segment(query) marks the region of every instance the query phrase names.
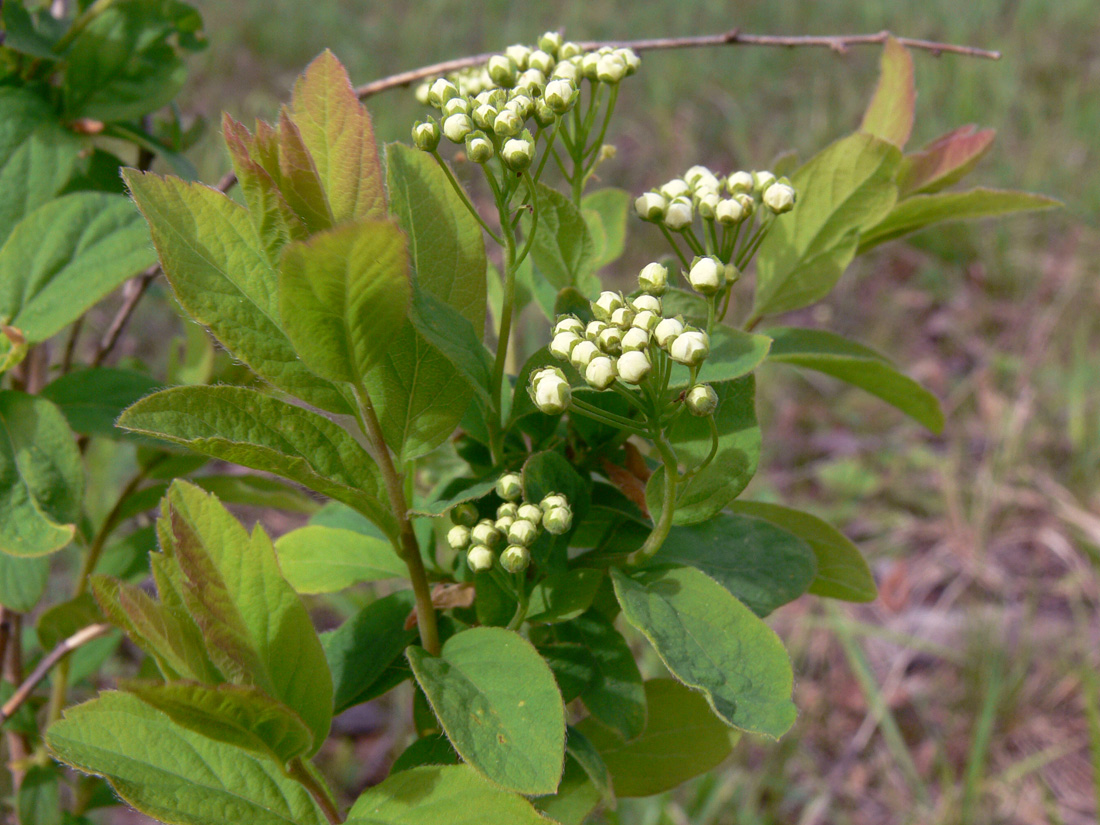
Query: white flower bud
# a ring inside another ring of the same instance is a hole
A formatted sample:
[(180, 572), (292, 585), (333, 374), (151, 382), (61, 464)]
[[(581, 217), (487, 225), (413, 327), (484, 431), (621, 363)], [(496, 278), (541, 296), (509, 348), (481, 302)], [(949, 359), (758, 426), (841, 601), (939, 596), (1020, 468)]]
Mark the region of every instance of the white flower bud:
[(454, 114), (445, 119), (443, 125), (443, 133), (449, 140), (455, 143), (461, 143), (473, 130), (473, 124), (470, 117), (464, 114)]
[(542, 513), (546, 515), (551, 509), (558, 508), (568, 508), (569, 506), (567, 498), (564, 495), (556, 493), (550, 493), (543, 498), (539, 505)]
[(489, 161), (493, 156), (495, 151), (492, 143), (482, 132), (471, 132), (466, 138), (465, 143), (466, 153), (470, 160), (479, 164), (483, 164)]
[(633, 327), (624, 333), (621, 344), (622, 353), (628, 353), (634, 351), (642, 351), (647, 350), (650, 342), (651, 335), (648, 331), (635, 327)]
[(574, 346), (570, 354), (570, 363), (578, 370), (584, 370), (593, 359), (600, 355), (599, 349), (591, 341), (583, 340)]
[(518, 505), (514, 502), (510, 501), (506, 501), (497, 508), (497, 519), (508, 518), (514, 519), (518, 518)]
[(740, 203), (734, 198), (720, 200), (715, 209), (715, 218), (722, 226), (733, 226), (739, 223), (744, 217), (744, 210)]
[(615, 381), (617, 374), (615, 362), (608, 356), (601, 355), (592, 359), (585, 369), (585, 380), (590, 386), (598, 390), (606, 390)]
[(673, 340), (669, 349), (669, 354), (674, 361), (689, 366), (697, 366), (703, 362), (709, 354), (709, 339), (705, 332), (699, 331), (687, 331), (679, 335)]
[(489, 103), (485, 103), (477, 106), (472, 113), (472, 119), (477, 128), (485, 130), (492, 128), (499, 111), (497, 107)]
[(641, 311), (650, 311), (660, 316), (662, 303), (660, 298), (649, 294), (642, 294), (631, 299), (631, 305), (636, 312)]
[(638, 384), (645, 379), (651, 369), (651, 365), (647, 352), (640, 350), (625, 352), (618, 360), (617, 366), (620, 378), (625, 382), (631, 384)]
[(471, 571), (477, 573), (484, 572), (492, 569), (495, 559), (495, 557), (491, 549), (483, 545), (475, 545), (468, 550), (467, 559), (467, 564)]
[(520, 74), (517, 80), (517, 88), (523, 89), (528, 92), (531, 96), (541, 96), (545, 87), (546, 79), (544, 73), (536, 69), (530, 68)]
[(657, 296), (663, 295), (667, 291), (668, 281), (668, 268), (659, 263), (653, 262), (646, 265), (640, 272), (638, 280), (639, 286), (644, 292)]
[(692, 167), (684, 174), (683, 179), (693, 191), (703, 188), (710, 190), (717, 190), (720, 185), (718, 178), (706, 167), (698, 165)]
[(682, 321), (678, 318), (665, 318), (661, 320), (653, 331), (653, 335), (659, 346), (663, 347), (667, 347), (669, 341), (680, 335), (684, 330)]
[(752, 192), (754, 187), (754, 179), (752, 173), (745, 171), (738, 171), (730, 174), (727, 180), (727, 186), (731, 194), (747, 194)]
[(554, 57), (545, 51), (539, 49), (532, 52), (528, 60), (529, 66), (547, 75), (553, 70), (556, 62)]
[(495, 490), (498, 496), (506, 501), (515, 501), (521, 498), (523, 492), (521, 475), (514, 473), (506, 473), (498, 479)]
[(569, 111), (574, 105), (579, 93), (574, 83), (567, 79), (559, 78), (548, 81), (544, 93), (544, 100), (556, 114), (563, 114)]
[(660, 322), (660, 316), (651, 311), (643, 310), (635, 315), (633, 326), (648, 332), (653, 332)]
[(734, 196), (734, 197), (742, 207), (744, 219), (752, 216), (756, 208), (754, 199), (749, 194), (739, 194)]
[(456, 97), (447, 101), (442, 108), (442, 112), (445, 117), (455, 114), (469, 114), (470, 106), (469, 100), (464, 97)]
[(483, 519), (474, 526), (471, 531), (471, 539), (475, 544), (482, 545), (489, 547), (495, 546), (501, 539), (501, 535), (495, 526), (495, 522), (487, 519)]
[(669, 203), (663, 194), (655, 192), (647, 192), (637, 198), (634, 205), (636, 213), (642, 220), (651, 221), (658, 221), (664, 218)]
[(754, 171), (752, 175), (754, 183), (753, 190), (754, 194), (760, 196), (776, 181), (776, 177), (772, 172), (764, 170), (765, 171)]
[(545, 128), (551, 127), (557, 120), (558, 116), (556, 112), (541, 99), (537, 104), (535, 109), (534, 116), (535, 121), (540, 127)]
[(543, 518), (543, 527), (552, 535), (560, 535), (568, 532), (572, 525), (572, 511), (568, 506), (562, 507), (553, 507), (546, 512)]
[(493, 120), (492, 127), (493, 132), (501, 137), (513, 137), (521, 132), (523, 128), (523, 119), (515, 112), (506, 108), (499, 112)]
[(724, 264), (714, 256), (696, 257), (688, 274), (688, 280), (692, 288), (704, 295), (711, 296), (720, 290), (724, 284)]
[[(538, 534), (538, 528), (536, 523), (525, 519), (517, 519), (511, 526), (508, 532), (508, 539), (509, 543), (527, 546), (534, 542)], [(538, 515), (541, 517), (541, 510)]]
[(535, 102), (531, 97), (523, 93), (519, 93), (508, 101), (505, 108), (516, 113), (521, 119), (525, 120), (530, 117), (535, 111)]
[(518, 72), (518, 66), (512, 58), (505, 54), (498, 54), (489, 58), (486, 68), (490, 78), (497, 85), (503, 87), (511, 87), (515, 82)]
[(578, 43), (570, 41), (563, 42), (558, 50), (558, 54), (559, 60), (564, 60), (579, 57), (585, 53)]
[(432, 152), (437, 148), (440, 141), (441, 132), (438, 125), (434, 118), (429, 117), (426, 121), (419, 121), (415, 123), (412, 132), (413, 141), (416, 146), (423, 151)]
[(500, 560), (501, 566), (510, 573), (519, 573), (524, 571), (529, 566), (531, 558), (529, 550), (525, 547), (518, 545), (511, 545), (506, 548), (501, 555)]
[(439, 78), (430, 85), (428, 93), (428, 103), (438, 108), (443, 106), (447, 101), (459, 95), (459, 92), (455, 84), (445, 78)]
[(418, 86), (415, 91), (415, 99), (422, 105), (429, 105), (430, 84), (426, 81)]
[(675, 231), (680, 231), (687, 227), (692, 223), (693, 217), (693, 212), (691, 202), (684, 200), (674, 200), (669, 205), (664, 218), (664, 225), (669, 229)]
[(528, 502), (520, 505), (518, 509), (517, 520), (523, 520), (531, 522), (537, 525), (541, 520), (542, 514), (542, 510), (539, 506)]
[[(537, 408), (542, 412), (549, 415), (559, 415), (567, 409), (571, 402), (571, 388), (567, 381), (555, 375), (542, 376), (534, 385), (534, 402)], [(588, 341), (581, 344), (587, 344), (595, 349)]]
[[(514, 138), (506, 141), (501, 149), (501, 156), (508, 168), (516, 172), (521, 172), (527, 169), (533, 161), (535, 150), (533, 142), (520, 138)], [(512, 112), (507, 112), (498, 116), (497, 123), (500, 119), (504, 114), (511, 114), (518, 119)]]
[(538, 40), (537, 44), (539, 48), (548, 53), (556, 56), (561, 48), (563, 39), (561, 34), (556, 31), (548, 31), (541, 35)]
[(457, 551), (465, 550), (469, 546), (471, 538), (471, 532), (468, 527), (461, 525), (455, 525), (447, 532), (447, 541), (450, 547)]
[(608, 325), (607, 321), (594, 320), (587, 325), (585, 329), (585, 335), (588, 340), (595, 342), (603, 331)]
[(557, 320), (552, 330), (555, 335), (565, 332), (572, 332), (580, 336), (584, 334), (585, 328), (584, 323), (574, 316), (560, 316)]
[(629, 76), (635, 73), (640, 66), (641, 61), (639, 56), (631, 49), (627, 48), (619, 48), (615, 52), (623, 61), (626, 67), (626, 75)]
[(676, 178), (669, 181), (660, 187), (660, 193), (670, 200), (690, 195), (691, 189), (687, 182), (679, 178)]
[(523, 70), (527, 68), (528, 64), (528, 59), (532, 50), (527, 45), (517, 44), (506, 48), (504, 53), (513, 60), (519, 69)]
[(599, 55), (594, 52), (590, 52), (583, 55), (581, 59), (580, 68), (585, 77), (592, 81), (596, 81), (598, 78), (597, 72), (598, 68)]
[(592, 310), (596, 318), (602, 321), (606, 321), (610, 317), (612, 312), (624, 306), (624, 299), (620, 293), (608, 291), (604, 291), (592, 305)]
[(464, 502), (454, 506), (450, 512), (450, 518), (453, 524), (467, 527), (471, 527), (475, 525), (479, 518), (477, 507), (469, 502)]
[(624, 330), (629, 328), (637, 311), (631, 306), (624, 306), (612, 312), (609, 321), (612, 325)]
[(575, 62), (569, 61), (559, 61), (553, 70), (552, 77), (568, 81), (576, 87), (583, 76)]
[(558, 367), (545, 367), (535, 371), (531, 375), (531, 381), (532, 385), (539, 382), (545, 377), (556, 377), (564, 380), (565, 378), (564, 374)]
[(601, 82), (612, 84), (616, 84), (622, 80), (626, 75), (627, 69), (625, 61), (615, 53), (599, 57), (596, 69), (597, 79)]
[(765, 190), (762, 199), (765, 205), (775, 214), (782, 214), (794, 208), (796, 196), (794, 188), (789, 185), (781, 183), (774, 183)]
[(715, 220), (717, 207), (720, 201), (719, 195), (716, 192), (708, 191), (698, 199), (698, 210), (701, 217), (707, 220)]
[(617, 355), (621, 350), (621, 343), (623, 335), (623, 331), (619, 328), (615, 326), (608, 326), (598, 336), (596, 342), (597, 346), (605, 353), (612, 355)]
[(495, 528), (500, 532), (502, 536), (507, 535), (508, 532), (515, 520), (514, 517), (506, 516), (496, 518), (494, 524)]
[(685, 400), (690, 413), (697, 416), (707, 416), (714, 412), (718, 404), (718, 396), (711, 386), (707, 384), (697, 384), (688, 391)]
[(549, 349), (552, 355), (556, 358), (563, 361), (568, 360), (573, 347), (582, 340), (580, 336), (573, 332), (563, 332), (555, 335), (550, 344)]

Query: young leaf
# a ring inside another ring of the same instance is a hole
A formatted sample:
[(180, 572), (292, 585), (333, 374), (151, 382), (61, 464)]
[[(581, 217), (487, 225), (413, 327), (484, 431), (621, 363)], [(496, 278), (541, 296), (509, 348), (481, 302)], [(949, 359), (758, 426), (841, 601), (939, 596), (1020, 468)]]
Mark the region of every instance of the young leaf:
[(555, 793), (560, 781), (564, 757), (565, 735), (564, 707), (552, 672), (532, 646), (518, 634), (499, 628), (479, 627), (458, 634), (446, 641), (438, 658), (415, 646), (405, 652), (415, 675), (452, 744), (466, 762), (499, 786), (527, 794)]
[(855, 602), (871, 602), (877, 597), (875, 582), (867, 563), (855, 545), (837, 529), (811, 514), (775, 504), (750, 501), (736, 501), (731, 504), (732, 511), (768, 521), (809, 543), (817, 558), (817, 574), (807, 590), (815, 595)]
[(386, 148), (387, 178), (392, 213), (408, 237), (416, 241), (410, 245), (410, 255), (418, 287), (460, 313), (470, 322), (480, 342), (485, 324), (486, 300), (486, 255), (481, 227), (449, 183), (445, 174), (428, 154), (403, 144), (391, 143)]
[(275, 543), (283, 576), (298, 593), (312, 594), (337, 592), (358, 583), (395, 578), (408, 577), (407, 567), (397, 556), (390, 541), (382, 537), (367, 536), (353, 531), (314, 525), (310, 525), (285, 533)]
[(630, 575), (611, 569), (615, 592), (626, 619), (646, 636), (671, 672), (682, 682), (703, 691), (711, 707), (730, 726), (778, 739), (795, 722), (796, 710), (791, 698), (793, 678), (790, 662), (781, 640), (767, 625), (712, 578), (691, 567), (674, 567)]
[(957, 182), (970, 172), (991, 147), (996, 134), (993, 129), (977, 130), (976, 126), (972, 124), (961, 127), (938, 138), (919, 151), (905, 156), (899, 168), (897, 180), (900, 199), (913, 194), (937, 192)]
[[(754, 475), (759, 461), (762, 436), (755, 414), (755, 383), (752, 374), (738, 380), (712, 384), (720, 400), (714, 416), (719, 436), (718, 449), (711, 463), (678, 490), (674, 524), (681, 525), (702, 522), (714, 516), (738, 496)], [(669, 436), (679, 459), (689, 467), (698, 466), (710, 452), (712, 444), (711, 430), (705, 419), (683, 414), (670, 427)], [(659, 467), (646, 485), (646, 497), (651, 515), (660, 513), (664, 494), (664, 467)]]
[(284, 765), (292, 759), (313, 751), (313, 735), (298, 714), (253, 686), (222, 684), (216, 686), (179, 682), (164, 684), (123, 679), (118, 686), (166, 714), (176, 724), (209, 738), (269, 757)]
[(590, 267), (593, 272), (618, 259), (623, 253), (625, 246), (627, 226), (627, 219), (633, 198), (631, 194), (624, 190), (612, 188), (604, 188), (583, 196), (581, 203), (581, 211), (593, 242), (593, 252)]
[(151, 395), (126, 410), (119, 420), (118, 427), (187, 446), (200, 453), (265, 472), (275, 473), (360, 510), (390, 535), (396, 535), (395, 520), (380, 499), (381, 478), (376, 465), (357, 442), (335, 423), (313, 412), (245, 388), (228, 386), (196, 386), (171, 389)]
[(938, 399), (912, 379), (897, 371), (888, 360), (873, 350), (828, 331), (789, 327), (769, 329), (766, 334), (773, 338), (770, 360), (819, 371), (861, 388), (892, 405), (936, 433), (942, 432), (944, 424), (943, 414)]
[(871, 134), (903, 149), (909, 138), (913, 124), (916, 93), (912, 58), (908, 50), (893, 37), (889, 37), (884, 45), (878, 84), (861, 123), (860, 131)]
[(44, 99), (26, 89), (10, 86), (0, 87), (0, 192), (4, 193), (0, 201), (0, 245), (6, 240), (14, 227), (23, 217), (52, 199), (64, 187), (74, 170), (82, 144), (72, 132), (62, 127), (55, 111)]
[(51, 201), (28, 215), (16, 226), (0, 250), (0, 316), (19, 329), (31, 344), (46, 340), (74, 321), (128, 278), (155, 261), (149, 246), (149, 233), (139, 212), (121, 195), (91, 192), (77, 192)]
[(572, 622), (559, 625), (555, 628), (556, 635), (562, 642), (578, 644), (590, 653), (596, 669), (592, 683), (581, 695), (586, 707), (592, 716), (627, 740), (633, 739), (641, 734), (646, 725), (646, 701), (641, 676), (628, 643), (611, 623), (595, 610), (591, 610)]
[(266, 248), (253, 225), (246, 209), (213, 188), (129, 170), (124, 176), (134, 198), (148, 222), (162, 267), (183, 309), (198, 322), (206, 326), (228, 350), (271, 384), (309, 403), (332, 412), (351, 414), (351, 405), (336, 387), (308, 370), (279, 325), (277, 274), (268, 260)]
[(491, 400), (492, 366), (491, 355), (481, 342), (481, 336), (459, 312), (421, 288), (418, 283), (413, 292), (410, 320), (418, 335), (444, 355), (472, 388), (479, 394), (486, 404)]
[(901, 202), (879, 222), (868, 229), (860, 242), (859, 253), (877, 245), (942, 221), (966, 220), (990, 217), (1024, 211), (1032, 211), (1060, 207), (1062, 202), (1041, 195), (1018, 191), (978, 188), (962, 192), (947, 192), (912, 196)]
[(358, 799), (349, 812), (347, 825), (550, 825), (551, 821), (542, 816), (522, 797), (501, 789), (482, 778), (467, 765), (419, 767), (393, 774), (382, 783), (369, 789)]
[(275, 137), (275, 145), (277, 152), (277, 183), (292, 210), (297, 214), (311, 234), (325, 231), (334, 227), (335, 220), (315, 162), (304, 142), (301, 133), (286, 107), (280, 111), (278, 127)]
[(124, 409), (164, 385), (147, 374), (126, 369), (105, 367), (74, 370), (59, 377), (42, 389), (40, 395), (58, 406), (75, 433), (119, 438), (125, 434), (115, 426), (115, 422)]
[(415, 606), (412, 591), (405, 590), (374, 600), (337, 629), (321, 637), (327, 660), (331, 669), (334, 683), (334, 712), (339, 713), (366, 700), (365, 696), (401, 654), (417, 637), (417, 630), (406, 628), (405, 623)]
[(250, 535), (214, 497), (187, 483), (176, 481), (168, 491), (158, 529), (166, 556), (176, 561), (183, 575), (182, 591), (185, 603), (202, 631), (212, 661), (237, 684), (254, 685), (297, 712), (312, 732), (315, 746), (319, 747), (328, 734), (332, 708), (332, 684), (323, 651), (309, 616), (298, 597), (281, 576), (272, 543), (259, 525)]
[(297, 352), (312, 371), (330, 380), (357, 383), (378, 363), (406, 318), (410, 291), (404, 236), (392, 221), (366, 220), (312, 236), (309, 240), (292, 244), (284, 249), (279, 279), (279, 299), (282, 324)]
[(763, 520), (721, 513), (716, 517), (699, 525), (673, 528), (653, 560), (654, 564), (667, 563), (690, 566), (700, 570), (718, 582), (756, 614), (762, 617), (803, 594), (814, 579), (817, 565), (813, 552), (807, 543)]
[(51, 559), (47, 556), (28, 558), (19, 558), (0, 551), (0, 605), (12, 611), (27, 613), (33, 609), (43, 594), (49, 579), (50, 565)]
[(0, 552), (22, 557), (42, 556), (60, 550), (72, 540), (76, 532), (75, 522), (80, 517), (84, 478), (83, 465), (71, 431), (58, 408), (45, 399), (10, 390), (0, 391), (0, 513)]
[(193, 825), (224, 825), (227, 821), (256, 825), (327, 825), (327, 819), (303, 787), (284, 775), (283, 766), (272, 759), (214, 740), (173, 723), (168, 716), (132, 695), (109, 690), (90, 702), (67, 709), (63, 718), (48, 728), (47, 745), (53, 757), (78, 770), (106, 778), (121, 798), (141, 812), (165, 822), (184, 822)]
[(583, 293), (582, 276), (591, 273), (596, 251), (582, 212), (568, 198), (542, 183), (536, 185), (536, 202), (539, 212), (537, 229), (530, 253), (536, 266), (545, 278), (558, 289), (570, 286), (581, 287)]
[(757, 254), (757, 280), (753, 311), (755, 317), (775, 314), (809, 305), (828, 295), (854, 255), (858, 233), (882, 220), (894, 206), (897, 196), (894, 177), (902, 156), (896, 146), (868, 134), (856, 133), (833, 143), (795, 172), (792, 182), (798, 193), (798, 203), (791, 213), (776, 219)]
[(294, 86), (291, 108), (291, 117), (313, 162), (336, 224), (367, 218), (384, 218), (386, 210), (381, 171), (370, 118), (356, 96), (346, 70), (331, 51), (326, 50), (311, 62)]
[(620, 797), (647, 796), (669, 790), (693, 777), (711, 770), (723, 761), (731, 752), (730, 732), (714, 715), (702, 695), (673, 680), (658, 679), (645, 682), (645, 693), (650, 718), (644, 731), (638, 738), (628, 742), (590, 718), (579, 722), (578, 729), (591, 740), (610, 772), (616, 795)]

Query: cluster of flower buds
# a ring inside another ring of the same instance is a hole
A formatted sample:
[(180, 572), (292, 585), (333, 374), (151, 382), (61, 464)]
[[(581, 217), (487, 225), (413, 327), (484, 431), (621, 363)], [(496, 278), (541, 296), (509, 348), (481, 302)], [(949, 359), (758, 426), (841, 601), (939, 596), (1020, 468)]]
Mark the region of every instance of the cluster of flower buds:
[(615, 84), (638, 69), (639, 58), (632, 50), (604, 48), (585, 53), (578, 44), (564, 41), (558, 32), (546, 32), (535, 46), (515, 45), (492, 57), (482, 66), (460, 71), (422, 84), (416, 91), (418, 101), (438, 109), (438, 118), (430, 116), (414, 125), (412, 135), (415, 145), (425, 151), (435, 151), (443, 137), (456, 144), (464, 144), (467, 156), (478, 163), (488, 162), (497, 151), (509, 169), (519, 172), (529, 167), (534, 159), (534, 141), (527, 123), (533, 119), (538, 127), (547, 128), (572, 109), (578, 100), (582, 82)]
[(638, 197), (635, 202), (636, 214), (644, 220), (661, 224), (673, 231), (683, 231), (693, 223), (696, 215), (724, 226), (736, 226), (751, 217), (757, 209), (763, 208), (774, 214), (789, 212), (794, 206), (797, 194), (787, 178), (778, 178), (769, 171), (737, 171), (725, 176), (720, 176), (703, 166), (693, 166), (680, 178), (674, 178), (663, 185)]
[(479, 519), (477, 508), (469, 503), (457, 505), (451, 510), (451, 519), (454, 525), (447, 534), (447, 541), (454, 550), (466, 552), (468, 565), (473, 572), (489, 571), (498, 559), (497, 548), (504, 545), (498, 556), (501, 567), (509, 573), (520, 573), (529, 566), (531, 559), (529, 548), (544, 530), (552, 535), (561, 535), (572, 527), (572, 511), (565, 496), (555, 493), (548, 494), (537, 504), (523, 500), (522, 481), (518, 474), (508, 472), (497, 481), (496, 492), (505, 501), (497, 508), (497, 519)]

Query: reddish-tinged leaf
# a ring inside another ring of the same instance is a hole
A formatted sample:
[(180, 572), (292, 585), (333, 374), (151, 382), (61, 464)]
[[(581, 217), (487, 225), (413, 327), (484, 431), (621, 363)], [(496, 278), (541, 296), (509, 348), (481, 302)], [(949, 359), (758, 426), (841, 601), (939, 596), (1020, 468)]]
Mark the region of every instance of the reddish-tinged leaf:
[(918, 152), (904, 156), (898, 174), (899, 197), (905, 197), (912, 194), (923, 194), (937, 192), (955, 183), (968, 174), (991, 147), (996, 134), (994, 129), (977, 130), (976, 125), (971, 124), (959, 128), (938, 138)]
[(387, 212), (380, 165), (369, 114), (359, 102), (345, 68), (331, 52), (326, 50), (311, 63), (295, 84), (291, 108), (292, 118), (300, 133), (302, 141), (312, 157), (336, 223), (368, 217), (383, 218)]
[(901, 147), (908, 141), (913, 125), (916, 93), (911, 55), (895, 38), (890, 37), (885, 44), (881, 62), (879, 81), (859, 129)]
[(335, 222), (316, 165), (296, 125), (291, 118), (288, 110), (284, 107), (280, 114), (278, 140), (279, 187), (290, 206), (298, 215), (311, 233), (331, 228)]

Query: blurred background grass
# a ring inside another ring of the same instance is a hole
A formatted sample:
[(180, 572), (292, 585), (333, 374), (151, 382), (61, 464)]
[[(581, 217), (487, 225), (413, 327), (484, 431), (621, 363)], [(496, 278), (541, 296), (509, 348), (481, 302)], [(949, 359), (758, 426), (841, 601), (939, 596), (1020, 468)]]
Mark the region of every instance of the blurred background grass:
[[(751, 33), (817, 34), (879, 31), (976, 45), (1004, 52), (1001, 62), (917, 53), (917, 146), (965, 122), (997, 128), (999, 139), (972, 179), (983, 185), (1029, 189), (1064, 199), (1067, 209), (1051, 214), (931, 230), (905, 244), (895, 243), (856, 263), (831, 299), (792, 321), (836, 329), (890, 354), (942, 397), (950, 420), (944, 436), (932, 437), (875, 401), (823, 379), (767, 368), (760, 383), (767, 463), (748, 495), (783, 500), (836, 522), (868, 553), (882, 588), (878, 603), (858, 608), (804, 599), (773, 617), (795, 658), (801, 722), (779, 744), (743, 741), (724, 769), (661, 798), (625, 802), (603, 821), (635, 825), (790, 823), (1095, 823), (1100, 782), (1098, 567), (1100, 563), (1100, 339), (1100, 18), (1095, 0), (926, 0), (920, 3), (819, 3), (806, 0), (545, 3), (485, 2), (356, 3), (333, 0), (241, 0), (202, 4), (212, 48), (195, 59), (181, 108), (217, 119), (223, 109), (242, 119), (274, 117), (298, 71), (322, 48), (332, 48), (358, 83), (447, 58), (533, 41), (542, 30), (561, 27), (572, 39), (629, 38), (714, 33), (736, 26)], [(602, 183), (639, 192), (701, 162), (718, 169), (759, 168), (792, 149), (804, 159), (854, 127), (874, 85), (879, 51), (740, 47), (646, 54), (641, 73), (626, 84), (610, 139), (620, 154), (601, 169)], [(348, 794), (386, 769), (380, 754), (403, 745), (401, 726), (371, 723), (328, 755)], [(380, 141), (406, 140), (412, 120), (423, 113), (408, 91), (396, 90), (368, 101)], [(206, 181), (215, 181), (228, 167), (214, 127), (191, 154)], [(631, 223), (630, 254), (620, 273), (662, 251), (658, 237)]]

